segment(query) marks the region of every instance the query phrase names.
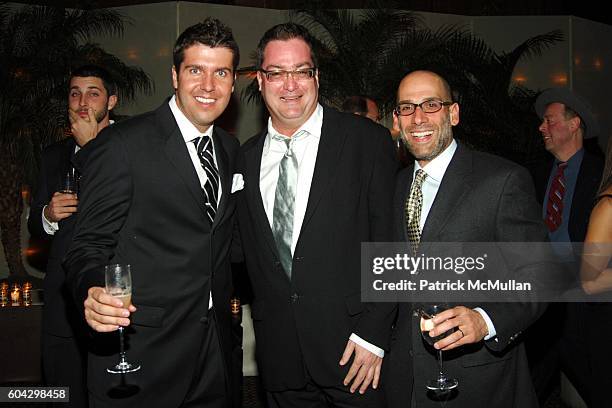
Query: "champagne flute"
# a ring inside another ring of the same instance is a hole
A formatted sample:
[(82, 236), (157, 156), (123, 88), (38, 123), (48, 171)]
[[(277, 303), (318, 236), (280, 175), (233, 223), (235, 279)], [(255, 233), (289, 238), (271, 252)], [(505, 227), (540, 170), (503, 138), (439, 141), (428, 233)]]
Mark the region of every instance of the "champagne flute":
[[(124, 308), (128, 308), (131, 303), (132, 286), (130, 265), (124, 264), (114, 264), (105, 266), (105, 276), (106, 292), (116, 298), (122, 300)], [(138, 364), (129, 363), (126, 358), (124, 342), (124, 329), (121, 325), (119, 328), (120, 352), (120, 359), (119, 363), (107, 369), (108, 373), (121, 374), (133, 372), (140, 370), (141, 366)]]
[(72, 194), (76, 194), (77, 190), (77, 185), (76, 187), (77, 182), (75, 172), (72, 167), (65, 175), (62, 181), (62, 185), (60, 191), (62, 193)]
[[(428, 332), (435, 327), (433, 319), (436, 315), (445, 310), (449, 309), (449, 305), (442, 303), (438, 304), (429, 304), (423, 305), (419, 312), (420, 318), (420, 328), (422, 336), (428, 344), (432, 346), (438, 341), (453, 333), (454, 329), (449, 330), (435, 337), (431, 337)], [(447, 377), (443, 370), (443, 362), (442, 349), (437, 350), (437, 354), (439, 369), (439, 373), (437, 378), (428, 382), (426, 387), (430, 390), (443, 392), (454, 389), (458, 386), (458, 380)]]

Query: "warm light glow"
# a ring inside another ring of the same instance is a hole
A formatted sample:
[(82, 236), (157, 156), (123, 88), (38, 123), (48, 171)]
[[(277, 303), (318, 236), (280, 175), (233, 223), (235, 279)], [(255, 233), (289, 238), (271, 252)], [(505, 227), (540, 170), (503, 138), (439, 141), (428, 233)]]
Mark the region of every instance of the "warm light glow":
[(554, 74), (552, 77), (552, 81), (557, 85), (566, 85), (568, 81), (567, 75), (564, 73), (557, 73), (559, 74)]
[(576, 57), (574, 60), (574, 64), (577, 66), (579, 66), (581, 63), (581, 61), (580, 57)]
[(602, 58), (597, 57), (594, 59), (593, 66), (594, 66), (596, 70), (601, 70), (603, 67), (603, 63), (601, 59)]
[(127, 58), (131, 60), (136, 60), (140, 57), (138, 57), (138, 53), (137, 51), (132, 49), (127, 51)]
[(522, 85), (526, 83), (527, 79), (527, 77), (523, 75), (519, 74), (520, 75), (516, 75), (513, 80), (517, 83)]
[(162, 47), (158, 52), (157, 56), (160, 57), (168, 57), (170, 54), (170, 52), (168, 48), (166, 47)]
[(25, 254), (27, 257), (32, 256), (40, 252), (40, 249), (31, 247), (24, 250)]

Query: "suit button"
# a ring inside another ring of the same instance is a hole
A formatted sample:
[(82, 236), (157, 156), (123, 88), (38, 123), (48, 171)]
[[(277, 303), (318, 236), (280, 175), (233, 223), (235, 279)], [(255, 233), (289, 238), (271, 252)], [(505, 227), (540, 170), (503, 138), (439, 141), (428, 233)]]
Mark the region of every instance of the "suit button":
[(299, 295), (297, 293), (293, 293), (295, 294), (292, 294), (290, 298), (292, 303), (296, 303), (299, 298)]
[(200, 318), (200, 323), (204, 324), (208, 324), (209, 320), (209, 318), (205, 316), (205, 317)]
[(294, 258), (294, 262), (299, 262), (303, 260), (303, 257), (299, 256), (301, 257), (296, 257)]

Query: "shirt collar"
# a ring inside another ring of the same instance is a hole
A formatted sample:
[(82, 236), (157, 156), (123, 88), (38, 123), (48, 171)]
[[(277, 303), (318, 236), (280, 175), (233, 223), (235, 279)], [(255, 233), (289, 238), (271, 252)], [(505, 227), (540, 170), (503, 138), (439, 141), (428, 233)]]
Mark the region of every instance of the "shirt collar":
[(198, 130), (184, 114), (177, 105), (176, 100), (176, 96), (172, 96), (172, 97), (168, 103), (172, 113), (176, 121), (180, 131), (186, 143), (188, 143), (201, 136), (206, 135), (212, 137), (214, 124), (212, 125), (203, 133)]
[[(316, 108), (316, 109), (302, 126), (300, 126), (292, 136), (294, 136), (303, 131), (306, 132), (299, 138), (302, 139), (308, 137), (314, 137), (320, 139), (323, 120), (323, 108), (318, 102)], [(278, 135), (282, 138), (287, 138), (274, 129), (271, 118), (268, 119), (267, 134), (264, 143), (264, 155), (268, 152), (271, 140), (274, 136)]]
[(450, 145), (446, 149), (427, 164), (423, 168), (419, 164), (415, 159), (415, 163), (413, 177), (417, 170), (422, 168), (427, 174), (428, 178), (432, 179), (438, 183), (440, 183), (451, 160), (457, 148), (457, 142), (453, 139)]

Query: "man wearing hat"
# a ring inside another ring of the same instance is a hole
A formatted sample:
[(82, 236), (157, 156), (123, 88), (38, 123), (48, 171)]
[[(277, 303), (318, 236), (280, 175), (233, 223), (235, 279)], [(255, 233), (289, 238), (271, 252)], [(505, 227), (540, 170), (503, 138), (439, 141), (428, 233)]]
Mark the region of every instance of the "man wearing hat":
[[(562, 261), (571, 264), (579, 260), (579, 254), (574, 254), (570, 242), (584, 242), (594, 198), (599, 185), (603, 168), (603, 158), (584, 149), (584, 139), (597, 138), (600, 129), (588, 104), (581, 98), (566, 88), (551, 88), (542, 92), (536, 100), (535, 109), (542, 121), (539, 127), (546, 149), (553, 156), (532, 171), (538, 200), (542, 205), (542, 215), (549, 231), (548, 235)], [(535, 388), (542, 403), (545, 399), (558, 376), (558, 363), (559, 359), (566, 374), (584, 399), (588, 399), (588, 367), (585, 347), (581, 344), (582, 304), (553, 305), (532, 330), (528, 344)], [(556, 347), (550, 347), (555, 338), (560, 338)]]

